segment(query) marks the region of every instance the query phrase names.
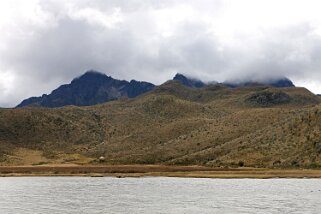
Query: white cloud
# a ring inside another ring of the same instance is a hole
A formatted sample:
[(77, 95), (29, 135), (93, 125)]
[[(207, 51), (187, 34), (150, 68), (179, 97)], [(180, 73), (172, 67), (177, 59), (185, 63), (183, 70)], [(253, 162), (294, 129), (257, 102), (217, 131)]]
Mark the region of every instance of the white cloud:
[(70, 11), (69, 15), (70, 15), (71, 18), (78, 20), (84, 20), (88, 22), (90, 24), (96, 24), (101, 25), (104, 27), (110, 28), (114, 28), (118, 23), (122, 22), (123, 18), (123, 16), (120, 8), (114, 8), (111, 14), (106, 14), (99, 10), (91, 8), (85, 8), (83, 9), (74, 11)]
[[(9, 71), (5, 71), (7, 72), (0, 72), (0, 88), (1, 94), (0, 99), (0, 103), (3, 103), (4, 106), (8, 105), (12, 104), (11, 103), (7, 101), (12, 99), (12, 91), (14, 91), (14, 75)], [(16, 99), (15, 101), (17, 101)]]
[(321, 3), (315, 0), (241, 0), (188, 0), (184, 1), (174, 0), (157, 1), (97, 0), (2, 0), (0, 4), (0, 106), (13, 106), (26, 97), (48, 93), (59, 85), (68, 82), (88, 69), (96, 69), (118, 78), (145, 80), (158, 84), (170, 78), (178, 71), (207, 80), (211, 79), (221, 81), (232, 79), (252, 78), (257, 79), (287, 76), (293, 79), (296, 84), (304, 86), (316, 93), (321, 93), (321, 71), (321, 15), (319, 11)]

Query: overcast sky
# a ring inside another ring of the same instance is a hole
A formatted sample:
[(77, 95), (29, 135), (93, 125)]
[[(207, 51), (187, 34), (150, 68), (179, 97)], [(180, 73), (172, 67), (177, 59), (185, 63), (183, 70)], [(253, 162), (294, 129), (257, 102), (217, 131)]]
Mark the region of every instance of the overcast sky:
[(286, 76), (293, 80), (296, 85), (306, 87), (315, 93), (321, 93), (321, 1), (269, 0), (193, 0), (46, 0), (0, 0), (0, 107), (13, 107), (25, 98), (49, 93), (59, 85), (66, 83), (90, 69), (98, 70), (119, 79), (137, 79), (159, 84), (171, 78), (178, 72), (205, 80), (215, 80), (219, 81), (252, 79), (256, 80)]

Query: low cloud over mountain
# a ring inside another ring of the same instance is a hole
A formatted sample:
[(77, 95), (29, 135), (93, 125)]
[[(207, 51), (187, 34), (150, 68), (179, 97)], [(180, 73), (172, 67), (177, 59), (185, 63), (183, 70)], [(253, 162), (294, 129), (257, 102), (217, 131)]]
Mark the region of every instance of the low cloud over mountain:
[(13, 107), (24, 98), (51, 92), (57, 85), (66, 84), (85, 70), (92, 69), (103, 71), (118, 79), (136, 79), (159, 84), (171, 78), (177, 73), (183, 73), (205, 81), (209, 80), (241, 82), (245, 80), (259, 81), (287, 76), (298, 86), (304, 86), (316, 93), (321, 93), (321, 60), (321, 19), (318, 1), (261, 1), (248, 0), (216, 1), (205, 0), (199, 1), (129, 1), (73, 0), (69, 1), (35, 0), (30, 1), (17, 0), (13, 1), (1, 1), (0, 6), (0, 87), (0, 106)]

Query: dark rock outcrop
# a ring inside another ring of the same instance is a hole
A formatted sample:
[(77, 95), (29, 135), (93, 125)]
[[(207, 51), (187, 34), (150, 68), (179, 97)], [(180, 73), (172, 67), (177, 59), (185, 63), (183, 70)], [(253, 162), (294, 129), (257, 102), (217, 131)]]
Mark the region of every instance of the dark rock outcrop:
[(290, 103), (291, 99), (291, 97), (287, 94), (283, 92), (275, 92), (263, 91), (265, 92), (261, 92), (255, 93), (249, 96), (246, 100), (249, 103), (253, 105), (264, 106), (269, 106), (283, 104)]

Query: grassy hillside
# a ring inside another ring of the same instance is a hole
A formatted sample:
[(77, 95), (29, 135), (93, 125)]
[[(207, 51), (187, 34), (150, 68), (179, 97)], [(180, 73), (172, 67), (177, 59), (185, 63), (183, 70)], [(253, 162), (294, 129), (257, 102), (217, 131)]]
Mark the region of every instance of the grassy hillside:
[(59, 163), (95, 163), (100, 156), (105, 156), (105, 163), (130, 164), (198, 164), (210, 166), (245, 166), (268, 167), (317, 167), (321, 165), (321, 134), (320, 129), (321, 113), (320, 98), (314, 95), (304, 88), (288, 88), (278, 89), (265, 86), (247, 87), (232, 89), (219, 85), (198, 89), (187, 88), (174, 81), (170, 81), (150, 92), (134, 99), (125, 99), (89, 107), (67, 107), (51, 109), (41, 108), (0, 109), (0, 164), (5, 165)]

